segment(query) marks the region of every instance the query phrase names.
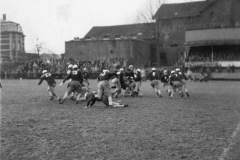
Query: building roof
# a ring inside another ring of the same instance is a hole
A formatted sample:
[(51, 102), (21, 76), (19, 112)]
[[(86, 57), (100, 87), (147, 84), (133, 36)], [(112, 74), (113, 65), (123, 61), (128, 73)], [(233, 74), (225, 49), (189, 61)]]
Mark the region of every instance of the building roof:
[(143, 40), (151, 37), (154, 36), (154, 29), (155, 23), (143, 23), (141, 24), (131, 24), (125, 25), (107, 26), (96, 26), (91, 29), (84, 37), (103, 37), (107, 35), (111, 35), (115, 36), (116, 35), (123, 36), (127, 36), (131, 34), (133, 35), (137, 35), (138, 33), (142, 33)]
[(199, 1), (195, 2), (181, 3), (165, 4), (161, 5), (161, 6), (153, 17), (155, 19), (158, 17), (162, 19), (166, 19), (177, 18), (185, 17), (198, 16), (202, 10), (209, 6), (210, 5), (217, 0), (209, 0), (207, 1)]

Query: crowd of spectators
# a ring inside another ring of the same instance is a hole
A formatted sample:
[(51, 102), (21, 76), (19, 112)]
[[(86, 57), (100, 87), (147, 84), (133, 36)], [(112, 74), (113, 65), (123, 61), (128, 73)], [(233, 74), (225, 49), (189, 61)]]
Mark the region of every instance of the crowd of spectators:
[(103, 69), (113, 69), (117, 66), (121, 67), (125, 67), (133, 63), (133, 59), (125, 59), (120, 57), (114, 58), (98, 58), (94, 60), (89, 60), (71, 59), (63, 58), (65, 57), (58, 59), (49, 57), (47, 58), (43, 56), (39, 56), (34, 58), (27, 61), (7, 70), (3, 70), (1, 71), (1, 75), (3, 75), (7, 74), (9, 78), (31, 78), (35, 79), (40, 77), (42, 73), (43, 70), (48, 70), (49, 72), (63, 75), (66, 74), (67, 66), (70, 64), (76, 64), (78, 65), (80, 70), (87, 68), (87, 69), (90, 74), (90, 75), (95, 72), (99, 72)]
[(186, 61), (192, 62), (193, 61), (208, 61), (206, 62), (215, 61), (227, 61), (240, 60), (240, 47), (224, 47), (220, 46), (222, 47), (196, 47), (191, 49), (189, 53), (187, 59), (186, 57)]

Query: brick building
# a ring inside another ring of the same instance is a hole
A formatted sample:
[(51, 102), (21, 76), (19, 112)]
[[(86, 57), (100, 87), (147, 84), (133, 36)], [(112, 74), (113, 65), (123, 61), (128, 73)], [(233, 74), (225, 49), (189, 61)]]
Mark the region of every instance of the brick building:
[(7, 21), (6, 19), (6, 15), (3, 15), (3, 19), (1, 21), (1, 56), (0, 54), (1, 63), (7, 63), (12, 61), (17, 62), (22, 60), (21, 58), (22, 56), (25, 52), (24, 43), (24, 39), (25, 35), (23, 34), (22, 27), (17, 23), (11, 21)]
[(114, 59), (122, 59), (125, 66), (132, 64), (137, 67), (143, 67), (150, 64), (151, 55), (153, 52), (153, 44), (151, 41), (153, 37), (155, 29), (155, 24), (151, 23), (149, 24), (135, 24), (129, 25), (109, 26), (93, 27), (82, 39), (76, 38), (73, 40), (65, 42), (65, 57), (70, 58), (89, 61), (90, 60), (94, 60), (103, 59), (109, 62), (114, 61)]
[[(240, 0), (206, 0), (206, 1), (172, 4), (163, 4), (156, 13), (153, 18), (156, 19), (156, 26), (158, 41), (158, 53), (156, 57), (159, 65), (173, 65), (183, 54), (186, 59), (191, 49), (195, 50), (197, 46), (201, 48), (208, 47), (212, 48), (211, 52), (214, 53), (214, 49), (217, 50), (222, 50), (218, 47), (226, 46), (229, 50), (239, 50), (239, 45), (240, 37), (238, 33), (240, 32)], [(226, 36), (219, 36), (219, 34), (222, 35), (224, 34)], [(199, 49), (202, 50), (209, 50), (207, 49)]]

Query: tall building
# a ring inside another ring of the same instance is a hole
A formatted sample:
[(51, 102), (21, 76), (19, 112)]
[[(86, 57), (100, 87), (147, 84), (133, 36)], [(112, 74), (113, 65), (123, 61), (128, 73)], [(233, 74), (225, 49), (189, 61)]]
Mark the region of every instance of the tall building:
[[(208, 50), (210, 49), (213, 54), (218, 53), (214, 52), (223, 49), (220, 47), (224, 47), (228, 50), (238, 50), (240, 42), (240, 0), (206, 0), (204, 1), (193, 2), (170, 4), (164, 4), (160, 7), (156, 13), (153, 18), (156, 20), (156, 29), (158, 41), (158, 52), (156, 58), (158, 61), (158, 65), (172, 65), (176, 63), (181, 56), (181, 53), (187, 57), (190, 52), (197, 49), (204, 50)], [(213, 57), (219, 57), (218, 55), (214, 56), (210, 56), (210, 61), (215, 62), (220, 60)], [(229, 62), (227, 63), (233, 65), (233, 62)]]
[(23, 34), (22, 27), (17, 23), (11, 21), (7, 21), (6, 18), (6, 14), (4, 14), (3, 17), (3, 19), (1, 19), (1, 38), (0, 36), (1, 41), (0, 56), (0, 61), (1, 63), (16, 62), (22, 61), (22, 56), (25, 52), (24, 43), (24, 39), (25, 35)]

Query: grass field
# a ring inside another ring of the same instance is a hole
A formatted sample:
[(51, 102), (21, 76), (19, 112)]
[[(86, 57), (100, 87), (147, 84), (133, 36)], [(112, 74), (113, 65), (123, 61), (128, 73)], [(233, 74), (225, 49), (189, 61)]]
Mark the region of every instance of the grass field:
[[(166, 92), (163, 92), (163, 98), (158, 98), (149, 84), (149, 82), (143, 82), (141, 89), (144, 96), (140, 98), (120, 97), (123, 102), (130, 105), (125, 108), (106, 108), (100, 101), (93, 108), (83, 109), (86, 104), (83, 102), (77, 106), (73, 100), (68, 99), (60, 106), (56, 100), (50, 101), (46, 90), (47, 86), (45, 81), (41, 86), (37, 86), (38, 80), (1, 80), (4, 89), (1, 93), (1, 160), (5, 160), (9, 159), (16, 160), (24, 159), (35, 160), (39, 159), (44, 160), (126, 160), (134, 159), (137, 160), (179, 160), (183, 159), (192, 160), (240, 160), (240, 86), (239, 82), (222, 81), (212, 81), (208, 83), (203, 83), (189, 82), (188, 87), (191, 98), (186, 97), (182, 98), (176, 94), (173, 100), (170, 100)], [(58, 85), (56, 88), (57, 93), (62, 97), (66, 89), (66, 83), (61, 89)], [(97, 82), (92, 79), (90, 87), (96, 90)]]

